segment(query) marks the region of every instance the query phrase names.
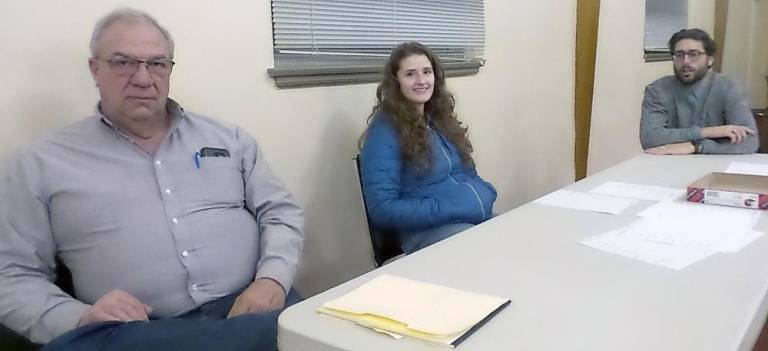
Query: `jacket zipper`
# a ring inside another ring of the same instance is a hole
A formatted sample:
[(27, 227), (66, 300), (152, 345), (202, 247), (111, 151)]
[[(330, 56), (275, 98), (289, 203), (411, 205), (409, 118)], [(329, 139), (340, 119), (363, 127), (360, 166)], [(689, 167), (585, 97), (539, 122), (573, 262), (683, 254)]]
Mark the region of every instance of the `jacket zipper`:
[[(452, 162), (443, 145), (441, 145), (440, 148), (441, 152), (448, 162), (449, 166), (448, 177), (457, 184), (461, 183), (468, 186), (473, 193), (481, 209), (483, 216), (483, 220), (487, 217), (485, 209), (481, 199), (480, 199), (479, 195), (474, 186), (466, 182), (459, 182), (451, 175), (451, 171), (453, 167)], [(439, 133), (435, 131), (427, 124), (427, 128), (432, 132), (435, 133), (438, 138), (440, 139), (441, 143), (443, 142), (442, 137)]]

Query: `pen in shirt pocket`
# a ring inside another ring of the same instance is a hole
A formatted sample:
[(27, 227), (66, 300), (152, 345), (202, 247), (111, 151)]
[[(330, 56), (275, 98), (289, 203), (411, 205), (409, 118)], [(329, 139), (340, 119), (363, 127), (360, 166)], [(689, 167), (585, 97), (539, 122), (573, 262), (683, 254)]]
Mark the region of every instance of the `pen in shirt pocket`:
[(195, 165), (197, 169), (200, 169), (200, 153), (199, 149), (196, 149), (194, 155), (194, 159)]

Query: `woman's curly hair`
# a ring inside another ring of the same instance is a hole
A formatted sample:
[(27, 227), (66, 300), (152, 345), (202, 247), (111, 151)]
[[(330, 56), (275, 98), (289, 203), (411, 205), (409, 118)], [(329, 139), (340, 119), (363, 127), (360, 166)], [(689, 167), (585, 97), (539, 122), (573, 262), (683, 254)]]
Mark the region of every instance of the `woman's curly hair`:
[[(376, 94), (376, 103), (371, 114), (368, 118), (369, 125), (377, 111), (382, 110), (390, 114), (399, 137), (401, 153), (404, 161), (419, 171), (425, 171), (431, 168), (431, 150), (428, 140), (428, 130), (425, 117), (420, 115), (415, 106), (405, 97), (401, 91), (397, 76), (402, 60), (413, 55), (424, 55), (430, 60), (435, 77), (432, 97), (424, 104), (424, 114), (429, 116), (433, 128), (440, 132), (457, 147), (465, 166), (469, 168), (474, 167), (474, 162), (471, 156), (472, 146), (467, 136), (467, 130), (458, 119), (454, 111), (455, 101), (453, 96), (446, 88), (444, 71), (438, 58), (425, 46), (416, 42), (402, 43), (393, 50), (385, 66), (382, 80), (378, 86)], [(366, 136), (364, 132), (361, 141)]]

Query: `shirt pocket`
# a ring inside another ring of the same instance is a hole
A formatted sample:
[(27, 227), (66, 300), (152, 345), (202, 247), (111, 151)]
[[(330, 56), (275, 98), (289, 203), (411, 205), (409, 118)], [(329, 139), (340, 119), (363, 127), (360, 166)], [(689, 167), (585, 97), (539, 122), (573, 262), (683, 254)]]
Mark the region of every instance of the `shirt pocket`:
[(201, 157), (199, 167), (188, 173), (181, 179), (181, 189), (179, 189), (185, 201), (185, 207), (189, 205), (189, 210), (194, 211), (216, 208), (237, 207), (242, 207), (244, 200), (244, 183), (241, 167), (230, 157)]

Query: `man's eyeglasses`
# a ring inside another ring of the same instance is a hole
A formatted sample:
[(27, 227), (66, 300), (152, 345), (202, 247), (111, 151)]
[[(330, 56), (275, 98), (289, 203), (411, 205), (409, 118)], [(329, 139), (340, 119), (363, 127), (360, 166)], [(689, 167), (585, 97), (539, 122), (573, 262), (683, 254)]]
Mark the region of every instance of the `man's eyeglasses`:
[(684, 60), (686, 56), (692, 61), (694, 61), (706, 54), (705, 52), (696, 50), (692, 50), (688, 51), (675, 51), (672, 55), (675, 60), (682, 61)]
[(140, 64), (144, 64), (146, 67), (149, 73), (155, 76), (165, 76), (169, 75), (175, 62), (169, 59), (157, 59), (141, 60), (122, 57), (116, 57), (108, 59), (96, 58), (108, 62), (113, 73), (123, 76), (133, 76), (139, 69)]

